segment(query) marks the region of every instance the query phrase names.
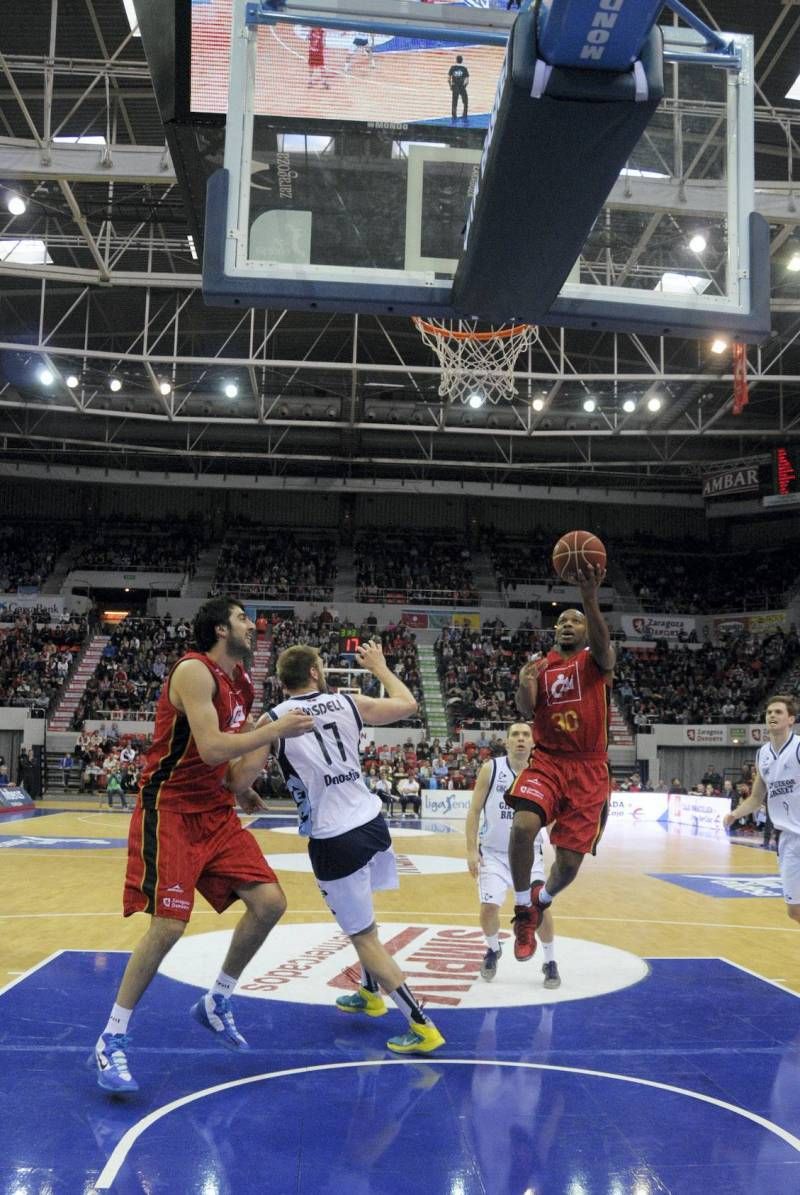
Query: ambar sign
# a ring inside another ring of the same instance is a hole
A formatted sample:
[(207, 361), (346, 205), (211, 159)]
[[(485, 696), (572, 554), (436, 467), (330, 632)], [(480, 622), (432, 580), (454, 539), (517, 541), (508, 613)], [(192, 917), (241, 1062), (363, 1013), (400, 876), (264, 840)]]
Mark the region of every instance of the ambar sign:
[(713, 498), (730, 494), (757, 491), (759, 487), (759, 470), (757, 464), (738, 468), (734, 468), (706, 476), (703, 480), (702, 494), (704, 498)]

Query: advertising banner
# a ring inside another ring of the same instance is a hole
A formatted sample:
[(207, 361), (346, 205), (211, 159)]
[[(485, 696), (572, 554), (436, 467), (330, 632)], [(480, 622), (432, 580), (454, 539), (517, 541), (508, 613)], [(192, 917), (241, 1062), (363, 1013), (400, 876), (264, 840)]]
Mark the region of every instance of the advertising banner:
[(461, 627), (471, 630), (480, 631), (481, 627), (481, 615), (477, 612), (454, 612), (452, 616), (452, 625), (455, 627)]
[(15, 785), (2, 785), (0, 788), (0, 813), (14, 811), (25, 808), (32, 808), (33, 804), (32, 799), (23, 788)]
[(411, 628), (420, 629), (426, 629), (429, 624), (428, 616), (427, 612), (421, 611), (404, 610), (401, 615), (401, 623)]
[(668, 822), (690, 826), (695, 829), (722, 830), (722, 819), (730, 810), (730, 800), (722, 797), (705, 797), (683, 794), (670, 794), (668, 798)]
[(469, 809), (472, 797), (472, 790), (422, 790), (422, 817), (450, 818), (465, 819)]
[(650, 640), (664, 639), (673, 640), (689, 635), (696, 630), (696, 619), (691, 616), (652, 614), (654, 615), (622, 615), (621, 620), (623, 632), (627, 638)]
[(755, 491), (759, 490), (759, 469), (757, 465), (744, 465), (705, 475), (702, 480), (702, 496), (707, 499)]
[(64, 598), (56, 595), (43, 595), (39, 594), (31, 595), (17, 593), (0, 595), (0, 621), (4, 611), (10, 611), (16, 609), (30, 609), (37, 608), (47, 610), (51, 616), (63, 614), (64, 610)]
[(666, 821), (668, 808), (667, 801), (667, 794), (663, 792), (633, 793), (622, 791), (613, 791), (610, 796), (609, 803), (609, 821)]
[(723, 746), (728, 744), (728, 727), (723, 725), (702, 725), (685, 726), (683, 729), (685, 741), (688, 745), (701, 746)]
[(737, 636), (748, 632), (760, 636), (768, 635), (778, 631), (786, 631), (788, 627), (787, 611), (782, 610), (777, 611), (767, 611), (751, 614), (742, 614), (715, 618), (713, 622), (714, 638)]

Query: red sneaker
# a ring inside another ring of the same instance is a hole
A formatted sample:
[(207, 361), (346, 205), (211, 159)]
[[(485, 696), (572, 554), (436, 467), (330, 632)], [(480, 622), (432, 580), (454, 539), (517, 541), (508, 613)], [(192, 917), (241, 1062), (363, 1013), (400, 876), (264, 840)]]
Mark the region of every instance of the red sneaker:
[(544, 886), (544, 882), (538, 881), (531, 885), (530, 894), (531, 892), (531, 911), (534, 930), (539, 929), (544, 912), (548, 906), (542, 906), (539, 902), (539, 894)]
[(519, 961), (526, 961), (532, 958), (537, 948), (535, 929), (538, 922), (534, 920), (534, 913), (538, 911), (529, 906), (515, 905), (512, 923), (515, 941), (514, 946), (514, 956)]

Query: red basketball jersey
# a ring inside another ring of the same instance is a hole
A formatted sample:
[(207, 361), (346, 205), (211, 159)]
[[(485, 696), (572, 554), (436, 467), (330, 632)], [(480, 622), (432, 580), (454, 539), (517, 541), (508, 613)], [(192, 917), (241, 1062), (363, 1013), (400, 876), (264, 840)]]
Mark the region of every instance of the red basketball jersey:
[(555, 650), (550, 651), (538, 669), (538, 693), (534, 712), (533, 735), (536, 746), (558, 754), (606, 754), (608, 744), (608, 708), (609, 686), (588, 647), (567, 658)]
[(144, 809), (163, 809), (183, 813), (202, 812), (215, 807), (233, 804), (233, 795), (222, 785), (228, 763), (211, 766), (203, 762), (198, 753), (186, 715), (175, 708), (169, 700), (169, 686), (175, 667), (187, 659), (199, 659), (210, 671), (217, 685), (213, 703), (218, 715), (219, 730), (225, 733), (237, 733), (244, 724), (253, 702), (254, 690), (250, 675), (238, 665), (232, 679), (204, 653), (188, 652), (176, 663), (165, 681), (157, 704), (154, 737), (144, 765), (140, 793)]

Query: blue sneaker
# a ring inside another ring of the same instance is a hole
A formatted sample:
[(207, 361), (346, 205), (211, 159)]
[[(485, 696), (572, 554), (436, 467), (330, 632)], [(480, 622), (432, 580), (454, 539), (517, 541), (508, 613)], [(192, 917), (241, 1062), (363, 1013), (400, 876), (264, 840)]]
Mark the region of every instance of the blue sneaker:
[(230, 998), (216, 993), (213, 997), (214, 1011), (209, 1014), (207, 1010), (205, 995), (190, 1010), (191, 1015), (198, 1023), (212, 1032), (221, 1045), (230, 1050), (237, 1051), (245, 1051), (250, 1049), (248, 1042), (237, 1030), (230, 1007)]
[(125, 1051), (130, 1045), (131, 1039), (127, 1034), (105, 1034), (101, 1038), (102, 1045), (98, 1044), (88, 1061), (96, 1067), (98, 1084), (102, 1089), (118, 1095), (126, 1095), (138, 1091), (139, 1087), (130, 1072)]

